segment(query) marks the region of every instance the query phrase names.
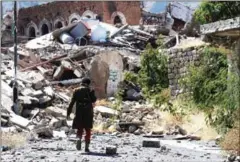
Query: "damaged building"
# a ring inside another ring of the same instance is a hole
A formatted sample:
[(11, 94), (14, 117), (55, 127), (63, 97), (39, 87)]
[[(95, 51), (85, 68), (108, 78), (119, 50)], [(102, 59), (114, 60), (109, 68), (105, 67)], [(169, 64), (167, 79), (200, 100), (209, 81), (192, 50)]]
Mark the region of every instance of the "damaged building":
[(187, 6), (179, 2), (170, 2), (167, 8), (166, 12), (168, 12), (173, 20), (174, 20), (173, 24), (172, 29), (176, 31), (179, 31), (184, 28), (185, 24), (191, 21), (193, 16), (194, 10)]
[(18, 22), (18, 26), (19, 34), (28, 36), (30, 40), (31, 39), (48, 33), (54, 30), (62, 27), (67, 26), (72, 23), (79, 20), (83, 17), (93, 19), (97, 19), (103, 22), (111, 24), (125, 24), (127, 23), (131, 25), (138, 25), (140, 20), (141, 14), (140, 2), (134, 1), (129, 2), (125, 2), (103, 1), (104, 2), (96, 1), (63, 1), (61, 2), (53, 2), (37, 6), (27, 8), (23, 8), (19, 10)]

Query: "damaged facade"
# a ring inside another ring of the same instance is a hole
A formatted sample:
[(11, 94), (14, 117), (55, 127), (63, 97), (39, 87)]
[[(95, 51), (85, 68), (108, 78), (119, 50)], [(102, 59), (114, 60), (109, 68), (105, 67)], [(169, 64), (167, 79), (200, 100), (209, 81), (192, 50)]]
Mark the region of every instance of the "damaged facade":
[(193, 17), (194, 10), (187, 6), (186, 6), (183, 4), (179, 2), (170, 2), (168, 6), (166, 11), (169, 13), (174, 20), (173, 27), (172, 25), (172, 29), (176, 31), (180, 31), (183, 27), (184, 29), (185, 24), (191, 21), (192, 19), (192, 15)]
[(25, 8), (19, 10), (18, 22), (18, 26), (19, 34), (28, 36), (30, 39), (39, 36), (46, 34), (54, 30), (68, 25), (74, 22), (80, 20), (83, 16), (91, 19), (98, 19), (101, 21), (111, 24), (125, 24), (127, 23), (131, 25), (135, 25), (139, 24), (141, 13), (140, 2), (120, 2), (106, 1), (102, 2), (98, 1), (79, 1), (69, 2), (65, 1), (63, 2), (53, 2), (33, 7)]

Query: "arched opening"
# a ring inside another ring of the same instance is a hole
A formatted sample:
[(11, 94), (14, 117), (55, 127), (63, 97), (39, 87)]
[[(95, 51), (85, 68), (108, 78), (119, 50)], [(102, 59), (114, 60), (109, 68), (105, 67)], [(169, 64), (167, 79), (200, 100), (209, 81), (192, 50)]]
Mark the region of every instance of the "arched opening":
[(42, 35), (44, 35), (50, 32), (49, 31), (49, 30), (47, 25), (45, 24), (43, 24), (41, 29)]
[(29, 36), (28, 40), (34, 39), (36, 36), (36, 32), (34, 27), (30, 27), (29, 30), (29, 34), (28, 32)]
[(120, 17), (119, 16), (115, 16), (114, 20), (114, 24), (122, 24), (122, 21)]
[(92, 17), (89, 15), (84, 16), (87, 17), (89, 19)]
[(60, 28), (64, 27), (63, 26), (62, 22), (58, 21), (55, 25), (55, 29)]
[(119, 26), (126, 24), (127, 23), (126, 20), (125, 15), (121, 12), (117, 12), (119, 11), (112, 13), (111, 18), (111, 23), (115, 25), (116, 26), (117, 25), (121, 25)]

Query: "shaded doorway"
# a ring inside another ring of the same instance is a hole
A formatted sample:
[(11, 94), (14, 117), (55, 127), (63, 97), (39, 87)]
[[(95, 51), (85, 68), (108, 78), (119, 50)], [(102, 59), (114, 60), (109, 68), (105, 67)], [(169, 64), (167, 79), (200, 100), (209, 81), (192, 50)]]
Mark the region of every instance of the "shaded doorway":
[(42, 35), (48, 34), (49, 32), (48, 26), (45, 24), (43, 24), (41, 29)]
[(34, 27), (30, 27), (29, 30), (29, 34), (28, 32), (29, 36), (28, 40), (34, 39), (36, 36), (36, 32)]

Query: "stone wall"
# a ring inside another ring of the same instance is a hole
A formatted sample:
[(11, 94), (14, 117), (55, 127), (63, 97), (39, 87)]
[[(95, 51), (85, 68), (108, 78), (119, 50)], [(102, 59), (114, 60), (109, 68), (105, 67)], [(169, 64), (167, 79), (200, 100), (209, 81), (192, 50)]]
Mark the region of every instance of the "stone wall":
[(180, 94), (186, 92), (186, 89), (181, 89), (179, 82), (187, 73), (188, 67), (191, 63), (194, 63), (195, 65), (199, 65), (201, 51), (203, 50), (204, 46), (201, 46), (197, 47), (191, 47), (183, 49), (184, 48), (173, 48), (167, 51), (169, 58), (168, 69), (168, 73), (169, 85), (171, 92), (171, 96), (174, 97), (175, 97)]

